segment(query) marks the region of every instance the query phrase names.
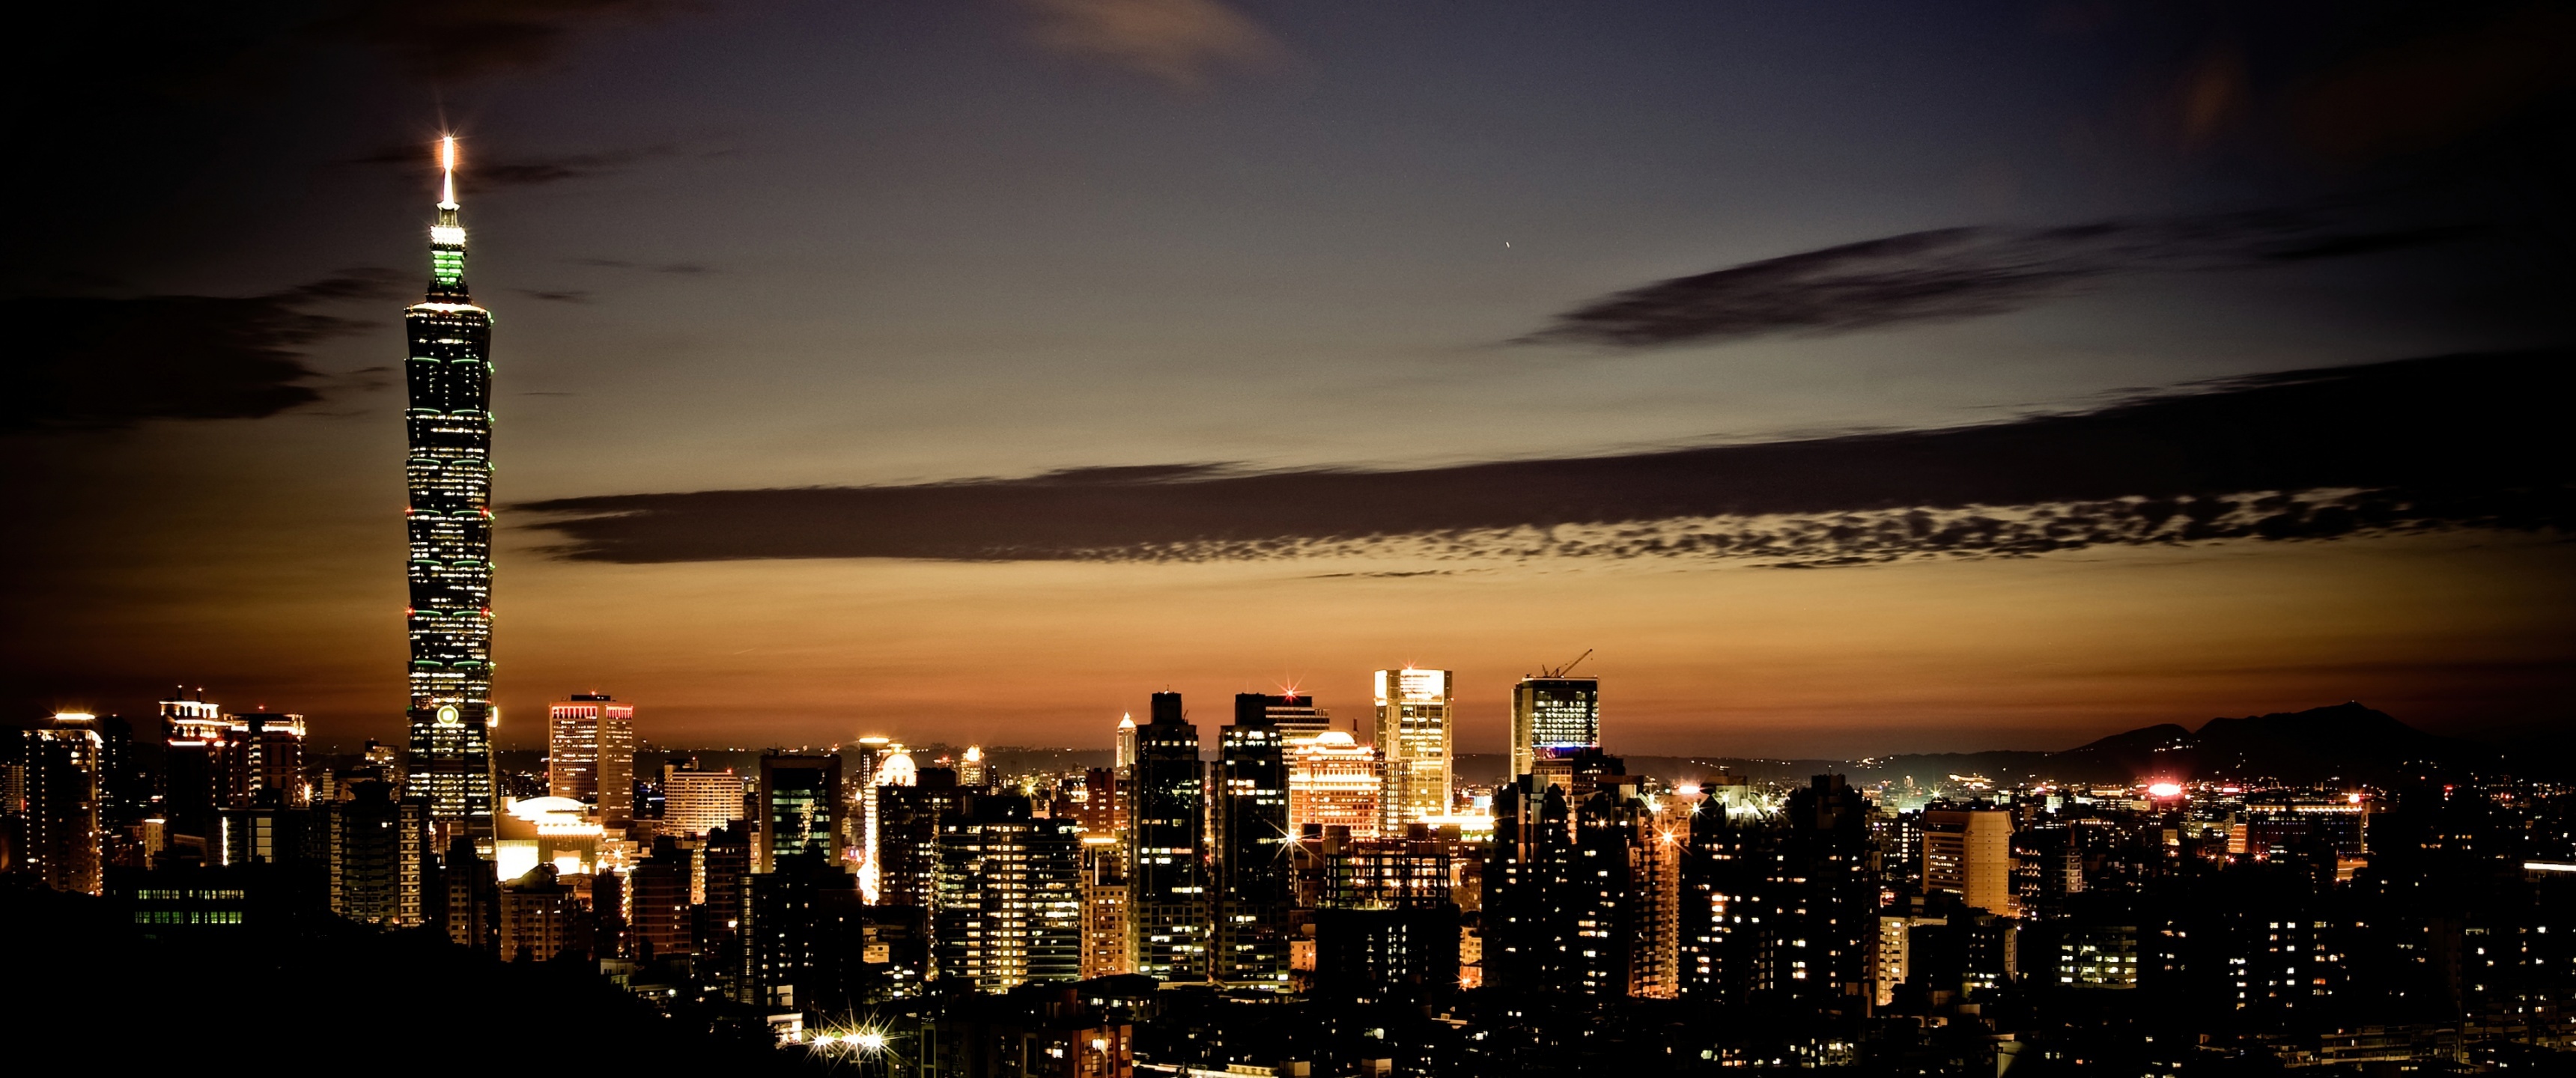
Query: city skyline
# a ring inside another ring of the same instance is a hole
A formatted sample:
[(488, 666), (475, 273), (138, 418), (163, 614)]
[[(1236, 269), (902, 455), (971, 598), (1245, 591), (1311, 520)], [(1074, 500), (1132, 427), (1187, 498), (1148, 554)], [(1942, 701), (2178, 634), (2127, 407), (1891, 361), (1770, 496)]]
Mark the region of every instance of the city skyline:
[[(2576, 1060), (2576, 482), (2563, 431), (2576, 111), (2576, 6), (2498, 0), (2443, 5), (1718, 3), (1322, 4), (1277, 0), (456, 4), (303, 4), (40, 11), (8, 127), (38, 153), (0, 180), (26, 215), (0, 282), (14, 348), (0, 364), (0, 495), (20, 510), (1, 541), (0, 919), (14, 925), (11, 1032), (159, 1072), (308, 1057), (456, 1075), (576, 1052), (593, 1069), (962, 1078), (1478, 1078), (1800, 1072), (1963, 1076), (2547, 1073)], [(196, 1037), (132, 1036), (134, 1012), (299, 999), (299, 1021)]]
[[(444, 35), (257, 27), (167, 73), (88, 51), (27, 122), (69, 158), (124, 163), (114, 184), (12, 176), (49, 214), (7, 282), (13, 313), (46, 328), (0, 432), (24, 466), (0, 481), (36, 522), (7, 536), (8, 706), (137, 714), (174, 681), (307, 715), (324, 740), (402, 739), (400, 531), (388, 499), (398, 333), (383, 315), (414, 264), (430, 138), (458, 133), (478, 214), (480, 294), (504, 298), (490, 562), (512, 590), (493, 640), (500, 744), (533, 745), (547, 701), (603, 687), (650, 706), (659, 742), (832, 742), (875, 728), (938, 727), (984, 743), (1075, 744), (1158, 688), (1206, 697), (1299, 684), (1349, 710), (1398, 662), (1454, 670), (1460, 749), (1496, 749), (1517, 678), (1592, 648), (1617, 751), (1811, 756), (2069, 746), (2124, 729), (2361, 701), (2440, 733), (2547, 744), (2568, 727), (2576, 598), (2548, 408), (2566, 235), (2542, 150), (2560, 104), (2510, 42), (2555, 38), (2478, 5), (2426, 23), (2145, 12), (1924, 14), (1868, 2), (1770, 13), (1643, 2), (1488, 20), (1196, 0), (1128, 0), (1151, 19), (1031, 2), (546, 16), (524, 51), (481, 49), (478, 22)], [(2371, 105), (2458, 77), (2486, 88), (2417, 113)], [(272, 61), (330, 92), (283, 91), (222, 74)], [(97, 141), (144, 115), (172, 137)], [(104, 27), (89, 47), (170, 31)]]

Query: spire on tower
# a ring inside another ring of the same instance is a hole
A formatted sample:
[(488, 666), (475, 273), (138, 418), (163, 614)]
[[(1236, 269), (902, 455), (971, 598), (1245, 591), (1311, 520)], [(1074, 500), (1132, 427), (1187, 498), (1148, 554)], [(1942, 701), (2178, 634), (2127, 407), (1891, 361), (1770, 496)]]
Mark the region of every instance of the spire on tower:
[(437, 153), (443, 176), (441, 201), (437, 205), (437, 222), (431, 229), (433, 272), (432, 297), (462, 301), (467, 294), (464, 279), (466, 232), (459, 219), (459, 205), (455, 195), (456, 139), (451, 135), (439, 138)]
[(454, 175), (456, 164), (456, 139), (451, 135), (440, 138), (439, 156), (443, 174), (442, 198), (438, 206), (443, 210), (456, 210), (458, 206), (455, 194)]

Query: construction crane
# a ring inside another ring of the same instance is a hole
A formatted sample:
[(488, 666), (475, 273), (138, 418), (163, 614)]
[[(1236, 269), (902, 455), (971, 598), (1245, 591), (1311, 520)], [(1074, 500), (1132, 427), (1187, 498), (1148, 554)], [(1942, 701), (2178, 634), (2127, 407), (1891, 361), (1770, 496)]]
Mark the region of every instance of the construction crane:
[(1548, 678), (1560, 678), (1565, 676), (1591, 654), (1594, 649), (1588, 649), (1575, 660), (1555, 668), (1540, 667), (1540, 676)]

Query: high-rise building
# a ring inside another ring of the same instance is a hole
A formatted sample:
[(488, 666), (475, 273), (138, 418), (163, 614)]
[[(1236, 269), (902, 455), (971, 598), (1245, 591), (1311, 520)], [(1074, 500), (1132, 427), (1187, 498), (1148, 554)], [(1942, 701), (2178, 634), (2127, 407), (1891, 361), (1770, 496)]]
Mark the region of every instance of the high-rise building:
[(1451, 808), (1453, 744), (1452, 719), (1453, 686), (1450, 671), (1407, 667), (1375, 671), (1376, 745), (1385, 762), (1380, 808), (1380, 833), (1396, 833), (1405, 824), (1447, 815)]
[(423, 925), (423, 857), (430, 833), (429, 803), (425, 798), (397, 797), (391, 783), (370, 781), (356, 784), (350, 799), (329, 804), (326, 829), (329, 902), (332, 912), (358, 923), (400, 928)]
[(263, 795), (258, 806), (225, 809), (219, 813), (220, 865), (260, 864), (301, 866), (320, 866), (327, 856), (327, 839), (321, 834), (310, 809), (278, 804), (276, 798)]
[(702, 835), (742, 817), (743, 799), (743, 781), (729, 768), (711, 771), (701, 770), (693, 759), (687, 766), (665, 763), (663, 775), (664, 803), (661, 832), (675, 835)]
[(803, 754), (769, 753), (762, 756), (758, 792), (760, 838), (755, 848), (753, 869), (757, 874), (775, 871), (780, 858), (804, 852), (818, 855), (828, 869), (839, 870), (843, 858), (837, 840), (842, 802), (840, 791), (840, 757), (836, 754)]
[(1572, 810), (1566, 790), (1525, 775), (1498, 789), (1494, 804), (1496, 827), (1490, 862), (1484, 876), (1484, 979), (1488, 986), (1511, 992), (1549, 991), (1564, 983), (1575, 926), (1562, 896), (1573, 886), (1576, 856), (1573, 845)]
[(633, 705), (617, 702), (608, 694), (588, 693), (553, 702), (549, 709), (549, 794), (595, 805), (602, 826), (614, 834), (633, 821), (634, 765)]
[(490, 356), (491, 312), (472, 303), (465, 278), (466, 238), (455, 193), (456, 142), (449, 137), (439, 143), (444, 183), (431, 236), (432, 278), (425, 300), (406, 309), (408, 411), (407, 482), (410, 790), (427, 797), (431, 819), (442, 832), (489, 837), (495, 804), (489, 730), (498, 720), (491, 703), (492, 555)]
[(1878, 999), (1884, 961), (1911, 962), (1882, 952), (1888, 929), (1882, 915), (1867, 801), (1839, 775), (1820, 775), (1790, 794), (1777, 814), (1727, 813), (1714, 801), (1703, 802), (1687, 819), (1688, 845), (1678, 906), (1679, 995), (1708, 1002), (1781, 1006), (1806, 1013), (1860, 1016)]
[(1114, 766), (1124, 778), (1130, 774), (1138, 755), (1138, 726), (1134, 722), (1131, 715), (1122, 715), (1115, 734), (1115, 755)]
[(747, 917), (753, 848), (758, 830), (747, 820), (737, 820), (706, 833), (699, 848), (695, 897), (703, 908), (695, 929), (696, 945), (700, 954), (714, 953), (738, 943), (740, 923)]
[(1128, 825), (1126, 813), (1127, 803), (1120, 769), (1111, 768), (1087, 768), (1084, 774), (1079, 799), (1075, 806), (1075, 815), (1082, 823), (1086, 834), (1105, 838), (1124, 835)]
[(1521, 679), (1514, 687), (1511, 717), (1511, 775), (1531, 775), (1536, 757), (1545, 750), (1599, 749), (1600, 729), (1598, 679), (1589, 677), (1532, 676)]
[(1287, 938), (1291, 883), (1288, 769), (1285, 738), (1268, 708), (1279, 698), (1260, 694), (1238, 694), (1233, 723), (1221, 731), (1215, 800), (1214, 885), (1216, 932), (1212, 980), (1231, 986), (1286, 991), (1288, 978)]
[(1186, 721), (1180, 693), (1164, 692), (1152, 695), (1150, 723), (1135, 729), (1134, 781), (1130, 788), (1129, 879), (1134, 937), (1130, 950), (1138, 973), (1171, 983), (1209, 981), (1210, 911), (1205, 862), (1205, 770), (1200, 759), (1200, 741), (1196, 727)]
[(1495, 843), (1483, 880), (1483, 973), (1487, 984), (1512, 991), (1563, 991), (1602, 997), (1633, 996), (1668, 998), (1680, 993), (1680, 875), (1683, 838), (1671, 821), (1639, 796), (1640, 784), (1618, 759), (1591, 751), (1576, 783), (1555, 783), (1533, 774), (1520, 776), (1497, 792)]
[(119, 715), (100, 715), (93, 724), (101, 739), (100, 760), (100, 809), (103, 851), (108, 864), (129, 867), (145, 867), (140, 842), (143, 821), (153, 813), (153, 776), (138, 745), (133, 724)]
[(1289, 828), (1301, 834), (1308, 827), (1346, 827), (1354, 839), (1378, 836), (1384, 767), (1374, 746), (1359, 745), (1348, 732), (1329, 731), (1291, 747), (1289, 754)]
[(1135, 972), (1131, 955), (1130, 892), (1126, 876), (1127, 862), (1123, 838), (1108, 834), (1086, 834), (1082, 840), (1083, 935), (1081, 979)]
[(1866, 1014), (1875, 993), (1871, 953), (1881, 934), (1878, 887), (1868, 829), (1869, 804), (1841, 775), (1816, 775), (1806, 788), (1791, 792), (1781, 811), (1788, 824), (1766, 891), (1775, 906), (1763, 916), (1773, 931), (1775, 995), (1813, 1013)]
[(939, 824), (937, 887), (933, 935), (936, 977), (969, 981), (981, 991), (998, 992), (1032, 981), (1079, 979), (1082, 963), (1081, 835), (1075, 821), (1033, 817), (1027, 797), (969, 792)]
[(218, 704), (203, 700), (202, 689), (193, 700), (179, 696), (159, 702), (164, 738), (163, 771), (165, 832), (175, 844), (181, 835), (194, 839), (199, 855), (205, 854), (208, 841), (217, 833), (217, 811), (228, 803), (226, 753), (229, 725)]
[(959, 758), (956, 770), (960, 787), (979, 788), (988, 785), (989, 779), (984, 752), (980, 746), (969, 746)]
[(477, 854), (473, 837), (460, 835), (451, 840), (439, 865), (438, 886), (443, 892), (443, 908), (438, 912), (448, 939), (457, 945), (488, 953), (497, 950), (499, 918), (499, 882), (494, 862)]
[(817, 854), (800, 853), (781, 856), (774, 871), (751, 876), (743, 925), (742, 965), (734, 987), (738, 1000), (769, 1008), (830, 1012), (846, 1007), (849, 966), (864, 955), (864, 919), (854, 876), (829, 865)]
[(877, 814), (875, 893), (870, 904), (930, 908), (937, 896), (942, 819), (958, 810), (962, 794), (953, 769), (931, 767), (913, 772), (911, 784), (878, 787), (874, 803)]
[(227, 716), (223, 756), (226, 807), (247, 808), (255, 806), (300, 807), (310, 802), (302, 773), (307, 726), (302, 715), (256, 712)]
[(689, 915), (695, 871), (694, 851), (682, 848), (670, 835), (657, 836), (651, 856), (629, 873), (628, 916), (633, 956), (657, 958), (693, 952), (694, 948)]
[(500, 883), (498, 939), (499, 956), (505, 961), (551, 961), (569, 951), (585, 953), (589, 950), (583, 929), (580, 904), (572, 886), (562, 881), (554, 865), (540, 864), (517, 878)]
[(2016, 863), (2012, 848), (2014, 822), (2010, 809), (1927, 808), (1923, 818), (1923, 866), (1925, 890), (1959, 895), (1967, 906), (2005, 917), (2019, 916), (2014, 877)]
[(856, 875), (863, 901), (873, 904), (879, 901), (882, 887), (880, 807), (880, 789), (885, 786), (915, 786), (920, 770), (903, 745), (881, 736), (859, 738), (856, 763), (859, 774), (854, 776), (855, 788), (850, 799), (859, 817), (852, 828), (859, 857)]
[(18, 734), (17, 754), (18, 803), (25, 825), (24, 865), (10, 866), (34, 876), (55, 890), (98, 895), (103, 887), (100, 812), (101, 739), (94, 727), (95, 717), (85, 713), (59, 713)]
[(1712, 797), (1688, 817), (1688, 841), (1678, 903), (1679, 992), (1683, 997), (1712, 1002), (1741, 1003), (1769, 984), (1773, 958), (1767, 912), (1778, 893), (1772, 885), (1784, 826), (1772, 816), (1756, 812), (1730, 813)]
[(1313, 996), (1334, 1001), (1423, 1004), (1446, 998), (1458, 986), (1461, 974), (1461, 912), (1452, 897), (1451, 843), (1456, 836), (1417, 822), (1407, 826), (1403, 838), (1354, 838), (1337, 827), (1301, 836), (1301, 858), (1317, 866), (1321, 880), (1316, 902)]
[(1245, 699), (1258, 697), (1261, 708), (1271, 723), (1292, 746), (1302, 740), (1312, 739), (1331, 729), (1330, 710), (1316, 706), (1313, 697), (1292, 692), (1281, 694), (1238, 694), (1237, 712), (1242, 714), (1247, 706)]

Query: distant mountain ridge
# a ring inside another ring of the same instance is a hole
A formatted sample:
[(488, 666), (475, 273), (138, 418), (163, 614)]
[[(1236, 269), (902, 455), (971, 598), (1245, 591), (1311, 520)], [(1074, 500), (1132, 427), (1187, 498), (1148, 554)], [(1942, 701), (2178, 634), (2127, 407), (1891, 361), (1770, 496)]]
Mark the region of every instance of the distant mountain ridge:
[(2300, 712), (2208, 720), (2196, 733), (2171, 723), (2132, 731), (2049, 756), (2050, 763), (2090, 769), (2091, 773), (2143, 777), (2269, 779), (2295, 782), (2342, 780), (2383, 783), (2425, 774), (2490, 771), (2504, 764), (2501, 752), (2477, 743), (2429, 734), (2355, 701)]
[[(2418, 777), (2457, 776), (2506, 770), (2506, 754), (2485, 744), (2426, 733), (2356, 701), (2298, 712), (2210, 719), (2196, 731), (2172, 722), (2136, 729), (2057, 752), (2009, 751), (1899, 755), (1862, 761), (1724, 759), (1679, 761), (1684, 764), (1719, 765), (1756, 779), (1792, 779), (1832, 770), (1860, 782), (1899, 781), (1909, 776), (1926, 789), (1952, 775), (1980, 774), (2001, 784), (2044, 778), (2058, 781), (2124, 784), (2152, 780), (2267, 780), (2298, 784), (2352, 782), (2385, 785)], [(2545, 761), (2518, 761), (2536, 769)]]

